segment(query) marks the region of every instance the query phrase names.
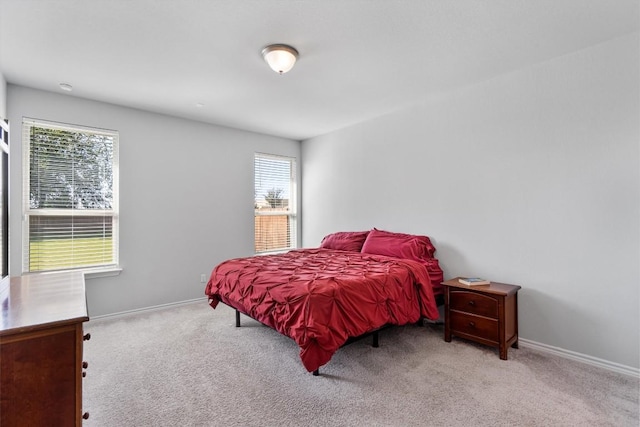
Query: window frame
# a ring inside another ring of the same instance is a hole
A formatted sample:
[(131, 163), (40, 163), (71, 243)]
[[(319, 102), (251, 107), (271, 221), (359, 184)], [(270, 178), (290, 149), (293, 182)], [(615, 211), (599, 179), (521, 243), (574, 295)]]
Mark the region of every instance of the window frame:
[[(257, 255), (264, 255), (276, 253), (283, 253), (298, 247), (298, 222), (297, 213), (298, 209), (297, 200), (297, 161), (296, 157), (260, 152), (254, 152), (254, 253)], [(258, 172), (258, 159), (265, 161), (271, 160), (280, 161), (285, 161), (289, 163), (289, 185), (288, 194), (289, 196), (287, 206), (289, 210), (277, 211), (262, 211), (258, 208), (259, 198), (258, 190), (256, 185)], [(281, 216), (286, 214), (288, 222), (288, 241), (289, 245), (285, 247), (280, 247), (263, 250), (258, 250), (258, 232), (256, 223), (258, 217), (275, 216)]]
[(0, 173), (0, 214), (1, 218), (0, 229), (0, 233), (2, 264), (0, 268), (0, 292), (8, 286), (9, 276), (9, 216), (10, 212), (9, 207), (9, 121), (1, 118), (0, 119), (0, 148), (2, 167)]
[[(22, 125), (22, 152), (23, 162), (22, 211), (22, 273), (38, 273), (58, 271), (79, 270), (89, 273), (98, 274), (98, 278), (101, 274), (112, 275), (108, 272), (120, 273), (119, 265), (119, 132), (114, 130), (28, 118), (24, 117)], [(36, 127), (88, 134), (106, 135), (113, 138), (112, 157), (111, 161), (112, 173), (112, 191), (111, 209), (46, 208), (31, 209), (30, 202), (31, 148), (30, 131), (31, 127)], [(103, 216), (111, 218), (111, 262), (82, 265), (67, 266), (56, 268), (30, 270), (30, 217), (41, 217), (57, 218), (64, 217), (96, 217)]]

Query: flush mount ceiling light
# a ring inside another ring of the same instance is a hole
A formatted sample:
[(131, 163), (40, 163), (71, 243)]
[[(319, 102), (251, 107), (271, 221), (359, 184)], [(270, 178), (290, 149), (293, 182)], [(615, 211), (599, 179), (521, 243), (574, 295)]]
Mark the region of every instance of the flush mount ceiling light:
[(273, 44), (268, 46), (267, 46), (262, 50), (262, 54), (265, 60), (274, 71), (280, 74), (285, 73), (292, 69), (298, 57), (298, 51), (291, 46), (283, 44)]
[(60, 83), (59, 86), (62, 90), (67, 91), (69, 92), (73, 90), (73, 88), (71, 84), (65, 83)]

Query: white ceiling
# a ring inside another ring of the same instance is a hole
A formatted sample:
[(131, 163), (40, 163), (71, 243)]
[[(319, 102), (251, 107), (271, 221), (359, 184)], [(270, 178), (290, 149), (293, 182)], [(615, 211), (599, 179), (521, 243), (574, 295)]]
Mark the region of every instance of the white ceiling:
[[(322, 134), (420, 102), (434, 96), (640, 30), (639, 0), (223, 0), (0, 0), (0, 71), (9, 83), (61, 93), (60, 82), (72, 84), (71, 96), (93, 99), (232, 127), (300, 140)], [(292, 71), (281, 76), (270, 70), (260, 55), (263, 46), (273, 43), (289, 43), (300, 51), (300, 59)]]

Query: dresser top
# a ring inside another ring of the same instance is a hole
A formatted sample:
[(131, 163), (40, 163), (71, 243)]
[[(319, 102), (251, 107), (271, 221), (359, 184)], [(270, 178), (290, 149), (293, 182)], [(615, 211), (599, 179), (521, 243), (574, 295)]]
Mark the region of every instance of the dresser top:
[(0, 325), (0, 336), (21, 332), (45, 325), (55, 326), (74, 323), (89, 320), (87, 309), (84, 276), (83, 272), (58, 272), (54, 273), (41, 273), (25, 275), (11, 278), (9, 286), (0, 292), (0, 306), (1, 310)]

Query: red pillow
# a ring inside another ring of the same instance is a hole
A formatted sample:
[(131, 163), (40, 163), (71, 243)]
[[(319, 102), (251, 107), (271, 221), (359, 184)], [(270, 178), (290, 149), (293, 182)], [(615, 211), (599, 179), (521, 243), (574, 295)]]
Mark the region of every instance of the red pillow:
[(370, 231), (363, 231), (361, 232), (335, 232), (324, 237), (320, 246), (322, 248), (349, 251), (360, 252), (367, 237)]
[(382, 255), (418, 261), (422, 261), (432, 258), (435, 252), (435, 247), (431, 244), (430, 240), (427, 236), (423, 236), (400, 233), (396, 233), (374, 229), (369, 232), (369, 233), (362, 247), (361, 252), (365, 253)]

